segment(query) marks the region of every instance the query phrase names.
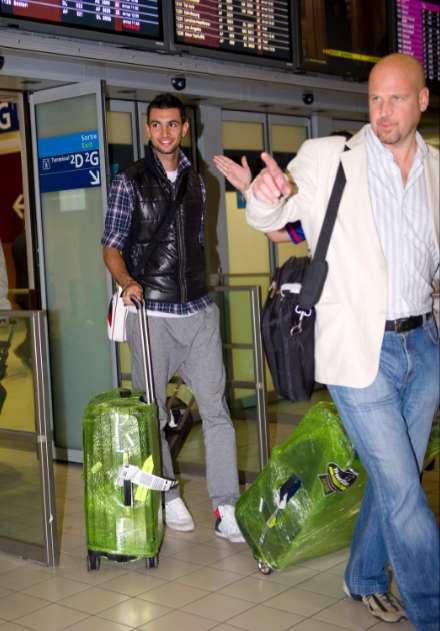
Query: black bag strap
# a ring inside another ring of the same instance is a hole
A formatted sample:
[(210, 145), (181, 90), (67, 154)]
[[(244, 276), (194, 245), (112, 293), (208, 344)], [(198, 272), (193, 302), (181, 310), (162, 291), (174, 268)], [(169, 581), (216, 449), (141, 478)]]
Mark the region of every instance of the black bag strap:
[(182, 178), (176, 197), (170, 201), (168, 208), (161, 221), (156, 231), (153, 236), (154, 240), (150, 241), (150, 246), (147, 251), (144, 258), (144, 264), (146, 264), (156, 249), (161, 239), (168, 229), (172, 222), (177, 211), (183, 200), (187, 187), (188, 173), (185, 173)]
[[(328, 269), (328, 265), (325, 259), (327, 252), (332, 232), (334, 227), (339, 206), (346, 182), (345, 173), (341, 161), (340, 161), (324, 219), (313, 258), (305, 272), (300, 293), (299, 300), (300, 305), (305, 309), (311, 309), (320, 298), (327, 275)], [(349, 150), (346, 144), (343, 151)]]
[(331, 236), (334, 226), (340, 202), (346, 182), (345, 173), (341, 162), (340, 161), (336, 177), (328, 204), (323, 224), (320, 233), (313, 259), (315, 261), (324, 261), (326, 256)]

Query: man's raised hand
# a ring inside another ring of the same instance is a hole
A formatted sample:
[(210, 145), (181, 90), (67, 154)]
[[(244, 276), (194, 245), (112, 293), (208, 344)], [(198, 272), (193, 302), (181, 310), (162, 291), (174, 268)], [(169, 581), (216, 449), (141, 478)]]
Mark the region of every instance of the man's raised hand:
[(283, 195), (292, 195), (292, 185), (287, 181), (283, 172), (274, 159), (267, 153), (263, 152), (260, 157), (266, 166), (260, 172), (252, 184), (252, 191), (254, 195), (258, 200), (268, 204), (275, 204)]
[(243, 194), (251, 182), (252, 177), (250, 168), (247, 162), (246, 156), (242, 156), (241, 161), (241, 165), (223, 155), (216, 155), (212, 158), (214, 163), (217, 168), (233, 186)]

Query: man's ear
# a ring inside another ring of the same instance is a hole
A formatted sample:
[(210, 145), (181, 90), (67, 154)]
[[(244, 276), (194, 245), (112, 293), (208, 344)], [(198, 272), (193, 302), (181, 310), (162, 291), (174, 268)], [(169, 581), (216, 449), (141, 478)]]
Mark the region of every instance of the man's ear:
[(428, 107), (429, 103), (429, 90), (427, 87), (423, 87), (419, 93), (419, 107), (421, 112), (425, 112)]
[(188, 120), (185, 120), (183, 124), (182, 125), (182, 137), (185, 137), (187, 134), (189, 130), (190, 125)]
[(146, 134), (148, 139), (150, 140), (151, 136), (150, 135), (150, 131), (148, 122), (145, 123), (145, 128)]

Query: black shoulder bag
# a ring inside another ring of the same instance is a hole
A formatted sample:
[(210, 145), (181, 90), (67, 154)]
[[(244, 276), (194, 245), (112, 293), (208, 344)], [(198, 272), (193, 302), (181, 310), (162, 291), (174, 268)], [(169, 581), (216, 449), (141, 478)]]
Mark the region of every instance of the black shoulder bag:
[(306, 257), (291, 257), (281, 267), (276, 268), (263, 310), (261, 326), (263, 345), (276, 391), (283, 397), (292, 401), (300, 401), (309, 400), (313, 391), (315, 366), (314, 357), (315, 304), (319, 301), (328, 271), (328, 265), (325, 259), (330, 239), (346, 180), (342, 165), (340, 162), (313, 259)]

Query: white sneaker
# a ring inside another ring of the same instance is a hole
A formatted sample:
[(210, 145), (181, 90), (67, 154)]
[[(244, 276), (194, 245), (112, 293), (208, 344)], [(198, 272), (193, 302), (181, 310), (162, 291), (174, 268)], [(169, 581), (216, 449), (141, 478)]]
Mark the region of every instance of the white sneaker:
[(235, 507), (230, 505), (219, 505), (215, 512), (216, 519), (215, 530), (216, 535), (220, 537), (225, 538), (234, 543), (239, 543), (246, 542), (240, 530), (235, 517)]
[(193, 531), (195, 527), (194, 521), (185, 504), (181, 498), (179, 497), (165, 503), (165, 521), (167, 526), (173, 530), (186, 532)]

